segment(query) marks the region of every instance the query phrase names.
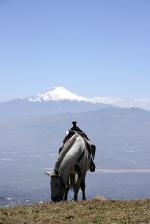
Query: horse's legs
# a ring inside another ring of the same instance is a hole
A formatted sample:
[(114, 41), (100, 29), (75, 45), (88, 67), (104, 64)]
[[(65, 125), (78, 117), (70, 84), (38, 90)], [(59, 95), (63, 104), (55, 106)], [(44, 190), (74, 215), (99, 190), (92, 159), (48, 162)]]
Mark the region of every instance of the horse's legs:
[(78, 176), (77, 182), (76, 183), (74, 187), (74, 201), (77, 201), (78, 199), (78, 193), (80, 188), (81, 182), (81, 177)]
[(86, 200), (85, 191), (85, 177), (84, 175), (81, 181), (81, 185), (82, 195), (82, 200)]
[(67, 201), (68, 194), (70, 187), (70, 185), (68, 184), (65, 189), (64, 196), (64, 200)]
[(75, 189), (74, 192), (74, 201), (77, 201), (78, 199), (78, 194), (79, 190)]

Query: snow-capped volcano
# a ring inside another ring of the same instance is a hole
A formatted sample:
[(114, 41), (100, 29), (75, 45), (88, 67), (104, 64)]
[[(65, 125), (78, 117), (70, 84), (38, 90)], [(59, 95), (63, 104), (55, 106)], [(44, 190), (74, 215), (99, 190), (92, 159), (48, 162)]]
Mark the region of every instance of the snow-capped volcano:
[(47, 102), (48, 101), (58, 101), (62, 100), (77, 101), (87, 101), (88, 99), (84, 97), (80, 96), (77, 95), (71, 92), (63, 87), (54, 87), (52, 90), (45, 93), (38, 94), (37, 96), (28, 98), (29, 101), (39, 101), (39, 102), (43, 101)]
[(39, 102), (58, 101), (70, 101), (83, 102), (95, 104), (103, 104), (112, 105), (114, 106), (126, 108), (135, 107), (143, 109), (150, 109), (150, 100), (146, 99), (126, 99), (118, 97), (94, 97), (92, 98), (80, 96), (70, 91), (63, 87), (54, 87), (52, 90), (45, 93), (37, 94), (39, 95), (27, 98), (27, 101), (34, 102)]
[(83, 102), (92, 103), (99, 103), (108, 104), (112, 104), (119, 101), (120, 99), (121, 98), (105, 97), (94, 97), (92, 98), (80, 96), (70, 91), (63, 87), (53, 87), (52, 90), (45, 93), (37, 94), (39, 95), (27, 98), (28, 101), (36, 102), (40, 102), (57, 101), (63, 101), (63, 100)]

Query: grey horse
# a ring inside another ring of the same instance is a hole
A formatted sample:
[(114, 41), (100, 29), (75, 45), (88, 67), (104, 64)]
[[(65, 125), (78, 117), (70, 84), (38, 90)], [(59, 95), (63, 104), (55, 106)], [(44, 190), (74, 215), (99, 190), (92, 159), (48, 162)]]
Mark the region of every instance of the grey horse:
[(64, 147), (67, 147), (67, 152), (64, 157), (59, 167), (59, 175), (54, 176), (47, 172), (48, 175), (51, 176), (51, 180), (50, 184), (51, 188), (51, 200), (55, 202), (65, 200), (67, 200), (68, 192), (71, 188), (74, 192), (74, 200), (77, 201), (78, 197), (78, 193), (81, 187), (82, 193), (82, 200), (86, 200), (85, 191), (85, 181), (86, 173), (90, 168), (90, 163), (92, 158), (92, 154), (88, 152), (86, 141), (80, 134), (74, 134), (68, 141)]

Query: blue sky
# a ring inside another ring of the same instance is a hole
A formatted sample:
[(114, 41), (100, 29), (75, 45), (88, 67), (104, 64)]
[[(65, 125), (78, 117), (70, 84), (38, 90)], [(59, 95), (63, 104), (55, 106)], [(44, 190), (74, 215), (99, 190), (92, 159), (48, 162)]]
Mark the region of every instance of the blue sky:
[(0, 101), (7, 100), (19, 97), (25, 97), (49, 90), (54, 86), (63, 86), (76, 93), (85, 96), (115, 96), (131, 98), (150, 98), (150, 17), (150, 0), (144, 0), (56, 0), (27, 0), (23, 1), (19, 0), (0, 0)]

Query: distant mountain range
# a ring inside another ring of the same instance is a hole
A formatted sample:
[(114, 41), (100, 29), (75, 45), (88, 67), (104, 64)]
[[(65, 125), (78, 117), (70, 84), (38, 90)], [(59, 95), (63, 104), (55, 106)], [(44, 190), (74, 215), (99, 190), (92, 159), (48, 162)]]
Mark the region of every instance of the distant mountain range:
[(86, 97), (80, 96), (70, 91), (63, 87), (55, 87), (50, 90), (50, 91), (43, 93), (38, 94), (35, 96), (27, 97), (24, 99), (16, 99), (11, 101), (3, 102), (0, 103), (7, 103), (19, 100), (19, 101), (30, 102), (58, 102), (63, 101), (78, 102), (94, 104), (103, 104), (115, 106), (128, 108), (133, 107), (135, 107), (143, 109), (150, 109), (150, 100), (145, 98), (139, 98), (141, 99), (136, 98), (132, 99), (128, 99), (117, 97), (96, 97), (90, 98), (92, 97)]
[(136, 107), (141, 108), (150, 109), (150, 104), (148, 100), (124, 100), (120, 98), (104, 97), (100, 97), (88, 98), (77, 95), (69, 91), (63, 87), (54, 87), (51, 91), (44, 93), (38, 94), (37, 96), (29, 97), (22, 99), (17, 99), (5, 102), (0, 102), (0, 122), (9, 121), (28, 119), (54, 115), (58, 114), (67, 113), (77, 113), (89, 111), (93, 111), (99, 109), (110, 107), (121, 107), (125, 108)]
[(91, 101), (83, 97), (78, 96), (70, 92), (64, 88), (62, 87), (57, 87), (50, 91), (50, 92), (33, 97), (29, 97), (25, 99), (17, 99), (10, 101), (0, 103), (0, 122), (7, 121), (21, 120), (26, 119), (43, 117), (44, 116), (48, 116), (65, 113), (75, 113), (89, 111), (106, 107), (110, 106), (108, 104), (94, 103)]
[(70, 101), (83, 102), (95, 104), (107, 104), (115, 106), (124, 107), (126, 108), (135, 107), (143, 109), (150, 109), (150, 100), (146, 99), (136, 99), (138, 98), (132, 99), (123, 99), (119, 97), (94, 97), (92, 98), (80, 96), (73, 93), (63, 87), (55, 87), (50, 91), (45, 93), (39, 94), (36, 96), (27, 98), (28, 101), (35, 102), (40, 102), (59, 101), (67, 100)]

